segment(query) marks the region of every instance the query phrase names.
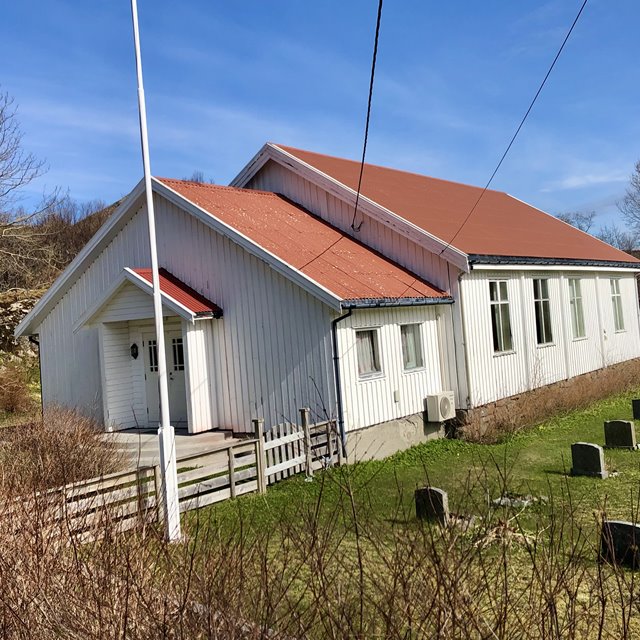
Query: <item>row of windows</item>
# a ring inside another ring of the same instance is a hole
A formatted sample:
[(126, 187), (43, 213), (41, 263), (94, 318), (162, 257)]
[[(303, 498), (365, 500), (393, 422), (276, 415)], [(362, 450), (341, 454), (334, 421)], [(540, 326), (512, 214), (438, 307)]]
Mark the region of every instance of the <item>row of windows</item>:
[[(513, 341), (510, 317), (507, 280), (489, 282), (493, 342), (494, 352), (507, 352), (513, 350)], [(548, 279), (533, 279), (533, 297), (535, 313), (536, 335), (536, 341), (539, 346), (553, 343), (553, 335), (551, 319), (551, 302), (548, 283)], [(569, 290), (569, 303), (573, 338), (578, 339), (586, 337), (583, 301), (581, 290), (581, 282), (579, 278), (569, 278), (568, 282)], [(611, 278), (610, 283), (615, 332), (624, 331), (624, 320), (619, 278)]]
[[(358, 369), (359, 376), (363, 378), (375, 376), (382, 373), (378, 329), (363, 329), (355, 331)], [(424, 367), (424, 357), (420, 323), (400, 325), (403, 365), (405, 371), (420, 369)]]

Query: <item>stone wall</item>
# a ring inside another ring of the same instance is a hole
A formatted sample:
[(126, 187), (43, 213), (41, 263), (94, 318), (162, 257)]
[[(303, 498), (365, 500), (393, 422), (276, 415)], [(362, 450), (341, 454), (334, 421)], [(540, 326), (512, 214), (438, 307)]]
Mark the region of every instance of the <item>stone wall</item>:
[(458, 412), (457, 432), (463, 438), (475, 441), (495, 441), (505, 435), (535, 424), (551, 416), (559, 413), (583, 408), (596, 401), (617, 393), (640, 386), (640, 359), (634, 359), (510, 397), (467, 411)]

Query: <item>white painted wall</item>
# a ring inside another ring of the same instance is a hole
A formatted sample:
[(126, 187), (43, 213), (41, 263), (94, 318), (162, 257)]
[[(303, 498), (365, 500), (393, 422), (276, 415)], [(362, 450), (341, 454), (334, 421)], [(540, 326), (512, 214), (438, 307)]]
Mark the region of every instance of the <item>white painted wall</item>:
[[(583, 271), (577, 272), (541, 271), (473, 271), (461, 279), (461, 295), (464, 312), (464, 333), (469, 373), (469, 406), (474, 407), (563, 379), (576, 376), (618, 362), (640, 356), (640, 334), (635, 277), (627, 274)], [(493, 350), (489, 289), (489, 280), (507, 280), (514, 351), (496, 355)], [(536, 341), (533, 289), (533, 278), (548, 278), (550, 299), (553, 340), (551, 345), (537, 346)], [(586, 337), (581, 339), (573, 339), (569, 301), (568, 278), (580, 277), (583, 301)], [(613, 313), (609, 281), (611, 277), (620, 277), (626, 331), (618, 333), (614, 331)]]
[[(443, 390), (444, 360), (440, 354), (439, 318), (446, 322), (447, 305), (440, 306), (395, 308), (364, 310), (355, 310), (352, 315), (338, 324), (338, 339), (341, 355), (340, 363), (344, 410), (345, 430), (350, 430), (408, 416), (425, 410), (424, 401), (427, 395)], [(356, 329), (378, 328), (382, 374), (374, 378), (361, 379), (358, 374), (356, 346)], [(400, 324), (421, 323), (425, 367), (421, 369), (405, 372), (403, 367)], [(394, 391), (398, 391), (398, 403), (394, 399)]]
[[(330, 330), (331, 310), (259, 260), (159, 196), (155, 196), (159, 263), (224, 309), (224, 318), (210, 322), (206, 330), (210, 351), (191, 360), (192, 385), (200, 386), (205, 378), (208, 382), (211, 419), (214, 426), (239, 431), (250, 430), (252, 418), (263, 417), (268, 425), (296, 418), (299, 407), (309, 406), (315, 415), (324, 416), (323, 406), (331, 413), (335, 407)], [(38, 327), (41, 343), (44, 401), (82, 407), (100, 419), (104, 414), (97, 328), (86, 328), (73, 333), (72, 327), (84, 313), (119, 276), (124, 267), (147, 267), (149, 263), (145, 208), (143, 207), (76, 281)], [(110, 319), (125, 320), (138, 312), (143, 313), (146, 302), (125, 288)], [(202, 341), (204, 336), (189, 335), (188, 340)], [(199, 392), (200, 401), (206, 402), (207, 393)], [(194, 415), (206, 409), (191, 407)], [(119, 417), (126, 412), (122, 402)], [(205, 360), (211, 368), (204, 373)]]

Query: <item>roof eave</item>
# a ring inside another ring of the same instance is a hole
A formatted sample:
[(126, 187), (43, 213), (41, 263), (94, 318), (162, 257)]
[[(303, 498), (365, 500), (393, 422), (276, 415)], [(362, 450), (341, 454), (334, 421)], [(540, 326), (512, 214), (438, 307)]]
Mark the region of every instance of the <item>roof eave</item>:
[(517, 256), (508, 256), (469, 254), (470, 269), (480, 269), (494, 267), (540, 267), (544, 268), (553, 267), (598, 269), (606, 270), (610, 269), (640, 271), (640, 261), (617, 261), (586, 259), (560, 258)]
[(447, 304), (454, 304), (454, 299), (450, 296), (444, 297), (411, 297), (389, 298), (374, 298), (343, 300), (340, 305), (344, 309), (366, 309), (388, 307), (401, 307), (424, 306)]

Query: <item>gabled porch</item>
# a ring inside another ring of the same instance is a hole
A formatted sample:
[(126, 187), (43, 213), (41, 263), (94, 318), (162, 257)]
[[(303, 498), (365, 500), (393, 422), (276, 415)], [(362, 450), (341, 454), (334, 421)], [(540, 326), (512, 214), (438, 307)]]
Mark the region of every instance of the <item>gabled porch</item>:
[[(126, 268), (116, 282), (80, 320), (73, 330), (78, 331), (87, 326), (97, 327), (99, 336), (98, 356), (100, 364), (103, 418), (106, 431), (136, 428), (155, 428), (159, 421), (158, 366), (157, 339), (153, 317), (151, 273), (149, 269), (134, 269)], [(182, 428), (191, 434), (213, 429), (210, 369), (212, 337), (216, 322), (222, 317), (222, 310), (167, 271), (161, 268), (160, 285), (162, 295), (171, 423), (178, 429)]]

